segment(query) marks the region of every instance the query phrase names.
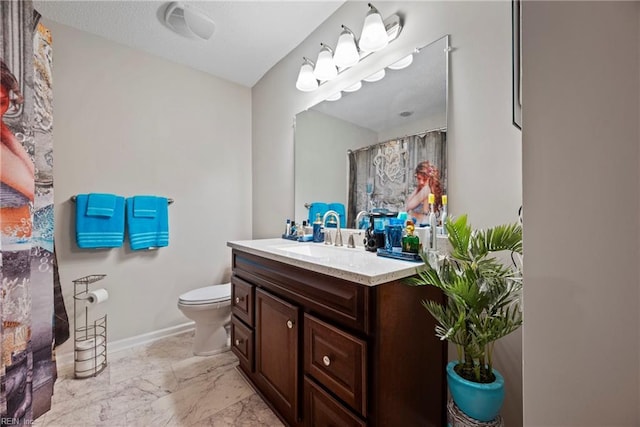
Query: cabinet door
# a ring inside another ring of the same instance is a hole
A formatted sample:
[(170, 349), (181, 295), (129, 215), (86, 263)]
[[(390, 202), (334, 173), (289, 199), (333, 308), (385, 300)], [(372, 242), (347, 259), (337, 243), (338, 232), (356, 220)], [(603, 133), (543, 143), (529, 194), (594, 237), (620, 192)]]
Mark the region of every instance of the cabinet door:
[(317, 386), (312, 381), (305, 377), (304, 380), (304, 425), (308, 427), (363, 427), (367, 424)]
[(256, 289), (255, 312), (256, 333), (255, 338), (256, 363), (255, 367), (256, 377), (262, 391), (276, 408), (280, 414), (292, 424), (296, 424), (298, 418), (299, 370), (298, 362), (299, 346), (299, 309), (292, 305), (260, 289)]

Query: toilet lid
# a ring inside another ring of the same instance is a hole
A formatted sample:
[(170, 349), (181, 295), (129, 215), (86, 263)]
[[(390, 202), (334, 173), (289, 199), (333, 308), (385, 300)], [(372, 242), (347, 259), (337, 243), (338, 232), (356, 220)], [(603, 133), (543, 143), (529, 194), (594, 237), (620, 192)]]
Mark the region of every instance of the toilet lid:
[(183, 304), (192, 305), (205, 304), (229, 300), (231, 295), (231, 287), (229, 283), (204, 287), (192, 290), (183, 294), (179, 298), (179, 302)]

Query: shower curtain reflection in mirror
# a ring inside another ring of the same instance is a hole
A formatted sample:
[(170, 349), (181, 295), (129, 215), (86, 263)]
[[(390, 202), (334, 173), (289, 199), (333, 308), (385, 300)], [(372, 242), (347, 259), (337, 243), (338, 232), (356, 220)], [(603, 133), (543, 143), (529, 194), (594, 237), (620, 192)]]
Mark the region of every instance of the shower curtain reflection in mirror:
[(390, 140), (348, 152), (349, 168), (348, 216), (352, 222), (358, 212), (372, 210), (394, 212), (406, 211), (418, 226), (427, 222), (424, 213), (429, 212), (428, 193), (434, 193), (436, 210), (439, 215), (441, 196), (446, 193), (447, 185), (446, 152), (446, 132), (437, 130)]

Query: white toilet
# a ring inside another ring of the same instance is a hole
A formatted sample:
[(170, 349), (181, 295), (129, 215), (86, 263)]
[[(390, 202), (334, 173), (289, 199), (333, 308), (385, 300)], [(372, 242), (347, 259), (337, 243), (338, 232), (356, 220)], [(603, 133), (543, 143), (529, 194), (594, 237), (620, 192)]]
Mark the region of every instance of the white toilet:
[(231, 286), (229, 282), (224, 284), (209, 286), (192, 290), (181, 295), (178, 302), (178, 307), (186, 317), (194, 321), (196, 326), (193, 350), (194, 354), (200, 356), (208, 356), (229, 350), (228, 333), (226, 327), (230, 323), (231, 309)]

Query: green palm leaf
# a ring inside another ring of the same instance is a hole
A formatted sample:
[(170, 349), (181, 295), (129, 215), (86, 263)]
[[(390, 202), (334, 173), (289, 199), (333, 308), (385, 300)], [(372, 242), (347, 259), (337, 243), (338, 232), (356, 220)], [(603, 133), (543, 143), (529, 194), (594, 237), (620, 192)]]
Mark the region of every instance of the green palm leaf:
[(458, 359), (463, 366), (462, 371), (464, 377), (472, 381), (488, 381), (492, 376), (492, 354), (495, 341), (518, 329), (523, 322), (520, 304), (522, 285), (521, 271), (517, 266), (507, 265), (491, 254), (503, 251), (522, 254), (522, 227), (518, 224), (505, 224), (482, 230), (473, 230), (464, 214), (457, 218), (448, 217), (444, 225), (448, 233), (452, 250), (450, 254), (431, 257), (431, 264), (426, 253), (421, 254), (426, 266), (415, 276), (404, 281), (411, 286), (433, 286), (441, 290), (446, 298), (446, 305), (433, 301), (422, 301), (423, 305), (437, 323), (435, 333), (438, 338), (455, 343), (459, 351)]

